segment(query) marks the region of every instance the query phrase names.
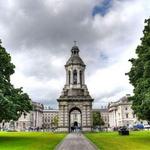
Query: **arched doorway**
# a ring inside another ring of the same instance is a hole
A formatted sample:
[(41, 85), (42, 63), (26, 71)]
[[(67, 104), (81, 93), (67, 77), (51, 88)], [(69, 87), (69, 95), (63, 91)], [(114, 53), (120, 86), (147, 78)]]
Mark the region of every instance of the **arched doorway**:
[(69, 112), (69, 132), (74, 132), (78, 130), (82, 130), (82, 113), (80, 109), (76, 107), (72, 108)]

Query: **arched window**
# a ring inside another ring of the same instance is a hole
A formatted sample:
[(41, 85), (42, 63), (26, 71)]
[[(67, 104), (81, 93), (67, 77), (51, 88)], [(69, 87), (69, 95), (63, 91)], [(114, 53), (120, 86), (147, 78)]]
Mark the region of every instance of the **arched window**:
[(73, 72), (73, 84), (77, 84), (77, 71), (75, 69)]
[(80, 71), (80, 83), (82, 86), (82, 71)]
[(68, 75), (69, 79), (69, 83), (70, 85), (71, 77), (71, 72), (69, 70)]

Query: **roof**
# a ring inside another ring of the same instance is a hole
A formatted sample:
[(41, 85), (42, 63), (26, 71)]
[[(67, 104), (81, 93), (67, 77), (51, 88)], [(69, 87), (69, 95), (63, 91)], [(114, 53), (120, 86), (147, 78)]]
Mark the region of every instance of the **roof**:
[(54, 113), (58, 113), (60, 111), (57, 109), (45, 109), (44, 108), (43, 113), (51, 113), (49, 112)]
[(80, 65), (85, 66), (84, 62), (82, 60), (79, 56), (71, 56), (68, 61), (67, 60), (66, 66), (71, 65)]
[(113, 102), (110, 102), (108, 105), (109, 109), (112, 107), (116, 107), (120, 105), (132, 105), (132, 101), (129, 101), (128, 98), (130, 96), (127, 95), (121, 98), (117, 101)]
[(104, 109), (101, 108), (99, 109), (92, 109), (93, 112), (108, 112), (108, 109), (106, 108), (102, 108)]
[(71, 56), (67, 62), (65, 66), (74, 65), (80, 65), (85, 66), (85, 65), (82, 59), (80, 58), (79, 53), (79, 48), (77, 46), (73, 46), (71, 50), (72, 54)]

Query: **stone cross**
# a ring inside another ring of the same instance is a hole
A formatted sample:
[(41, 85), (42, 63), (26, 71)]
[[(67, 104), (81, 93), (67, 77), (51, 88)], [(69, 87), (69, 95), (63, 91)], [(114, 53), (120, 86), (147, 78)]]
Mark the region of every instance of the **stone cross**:
[(76, 46), (77, 42), (78, 41), (74, 41), (74, 46)]

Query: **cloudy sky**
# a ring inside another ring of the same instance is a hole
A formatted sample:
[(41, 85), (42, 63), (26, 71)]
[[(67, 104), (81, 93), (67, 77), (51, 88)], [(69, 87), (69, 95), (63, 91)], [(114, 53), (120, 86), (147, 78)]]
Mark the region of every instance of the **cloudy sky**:
[(73, 41), (77, 39), (80, 50), (80, 55), (86, 64), (86, 83), (91, 94), (94, 99), (94, 107), (98, 108), (102, 105), (106, 105), (108, 102), (117, 100), (126, 94), (132, 93), (132, 86), (129, 84), (128, 77), (124, 74), (130, 70), (131, 65), (128, 61), (130, 58), (135, 57), (135, 50), (138, 44), (140, 44), (140, 39), (144, 25), (144, 20), (150, 16), (150, 0), (42, 0), (0, 0), (0, 38), (2, 39), (3, 45), (12, 56), (12, 62), (16, 65), (15, 73), (11, 79), (15, 87), (23, 87), (24, 91), (28, 93), (33, 100), (55, 108), (57, 108), (57, 103), (56, 99), (60, 96), (60, 93), (65, 83), (65, 72), (64, 65), (70, 56), (70, 50), (73, 45)]

